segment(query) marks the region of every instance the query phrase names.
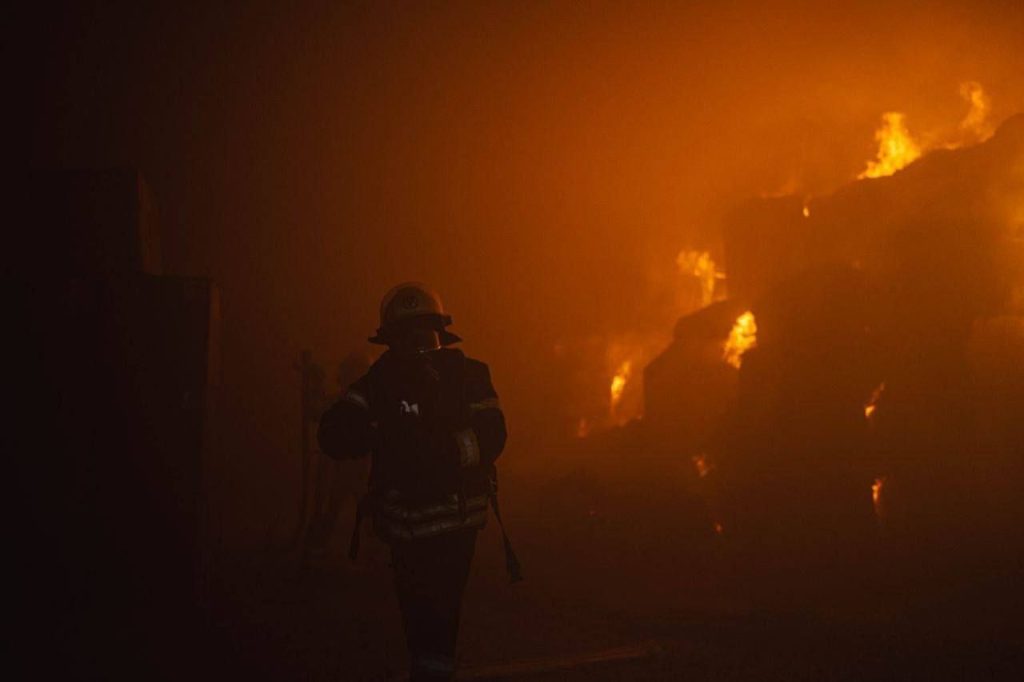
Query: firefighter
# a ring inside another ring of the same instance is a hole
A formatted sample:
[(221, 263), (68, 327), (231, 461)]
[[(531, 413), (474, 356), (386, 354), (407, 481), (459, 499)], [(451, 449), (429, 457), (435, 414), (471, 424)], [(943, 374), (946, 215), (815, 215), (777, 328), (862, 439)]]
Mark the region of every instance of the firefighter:
[[(507, 427), (486, 365), (449, 346), (462, 340), (446, 329), (452, 323), (436, 294), (422, 283), (405, 283), (388, 292), (380, 305), (380, 327), (369, 341), (389, 347), (364, 375), (350, 386), (320, 420), (318, 436), (322, 452), (340, 460), (372, 455), (369, 492), (359, 507), (351, 551), (353, 558), (358, 550), (359, 522), (364, 514), (371, 515), (375, 533), (390, 546), (394, 576), (410, 656), (412, 680), (449, 680), (454, 676), (456, 642), (461, 603), (479, 530), (485, 526), (489, 502), (500, 524), (496, 494), (495, 460), (505, 445)], [(519, 569), (503, 531), (510, 571), (516, 580)]]

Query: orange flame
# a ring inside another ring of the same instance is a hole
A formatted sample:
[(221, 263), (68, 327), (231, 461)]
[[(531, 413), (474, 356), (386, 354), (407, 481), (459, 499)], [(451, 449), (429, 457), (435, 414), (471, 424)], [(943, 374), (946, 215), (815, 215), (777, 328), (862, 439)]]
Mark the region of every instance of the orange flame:
[(613, 412), (621, 400), (624, 391), (627, 383), (631, 375), (632, 367), (632, 360), (625, 360), (619, 366), (611, 381), (610, 388), (610, 405)]
[(879, 145), (876, 160), (868, 162), (867, 168), (859, 175), (857, 179), (870, 178), (876, 178), (888, 176), (905, 167), (921, 156), (921, 149), (911, 136), (904, 123), (904, 114), (899, 112), (887, 112), (882, 117), (883, 121), (881, 127), (875, 132), (875, 138)]
[(872, 502), (874, 511), (876, 518), (881, 519), (883, 515), (882, 500), (883, 489), (886, 481), (886, 476), (880, 476), (875, 478), (875, 479), (871, 486)]
[(876, 387), (872, 393), (867, 404), (864, 406), (864, 414), (866, 419), (871, 419), (876, 411), (878, 402), (885, 389), (886, 385), (884, 381)]
[(741, 367), (743, 354), (748, 350), (756, 346), (756, 338), (757, 328), (754, 314), (750, 311), (746, 311), (738, 317), (724, 345), (723, 358), (727, 363), (738, 369)]

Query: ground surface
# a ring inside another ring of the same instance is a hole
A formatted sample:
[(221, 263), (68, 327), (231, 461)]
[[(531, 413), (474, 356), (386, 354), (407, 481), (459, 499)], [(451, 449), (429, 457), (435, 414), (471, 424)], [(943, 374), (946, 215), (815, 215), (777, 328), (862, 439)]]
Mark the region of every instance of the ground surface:
[[(975, 571), (969, 581), (955, 577), (909, 584), (887, 579), (883, 570), (848, 584), (823, 575), (793, 575), (783, 582), (745, 569), (714, 537), (696, 540), (685, 532), (671, 533), (671, 524), (643, 524), (666, 511), (680, 511), (657, 497), (605, 500), (598, 510), (563, 494), (561, 504), (544, 497), (551, 491), (511, 483), (505, 502), (507, 520), (525, 568), (526, 581), (510, 587), (505, 578), (500, 537), (493, 523), (483, 533), (467, 591), (460, 641), (460, 666), (466, 679), (577, 680), (697, 680), (1024, 679), (1024, 639), (1021, 635), (1019, 571)], [(370, 541), (354, 566), (341, 556), (345, 526), (333, 553), (302, 566), (294, 553), (236, 552), (222, 559), (217, 625), (226, 646), (260, 678), (287, 680), (401, 680), (407, 661), (384, 548)], [(638, 514), (616, 524), (614, 512), (625, 503)]]

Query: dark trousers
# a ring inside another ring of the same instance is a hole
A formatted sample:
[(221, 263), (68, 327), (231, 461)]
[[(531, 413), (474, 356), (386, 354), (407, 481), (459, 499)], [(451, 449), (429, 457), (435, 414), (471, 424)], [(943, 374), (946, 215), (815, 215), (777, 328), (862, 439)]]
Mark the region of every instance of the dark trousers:
[(431, 538), (392, 544), (392, 560), (398, 597), (411, 661), (410, 682), (442, 680), (452, 680), (455, 668), (455, 652), (462, 599), (474, 551), (477, 531), (469, 528)]

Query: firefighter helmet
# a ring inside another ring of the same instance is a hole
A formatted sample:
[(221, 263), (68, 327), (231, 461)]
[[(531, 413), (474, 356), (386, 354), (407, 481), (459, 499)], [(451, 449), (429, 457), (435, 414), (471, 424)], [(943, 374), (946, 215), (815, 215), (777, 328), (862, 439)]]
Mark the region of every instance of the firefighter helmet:
[(426, 330), (436, 332), (437, 346), (445, 346), (461, 341), (460, 337), (444, 329), (453, 322), (451, 316), (445, 313), (440, 297), (427, 285), (417, 282), (407, 282), (392, 288), (383, 298), (380, 307), (380, 325), (375, 336), (368, 339), (375, 344), (392, 345), (411, 333)]

